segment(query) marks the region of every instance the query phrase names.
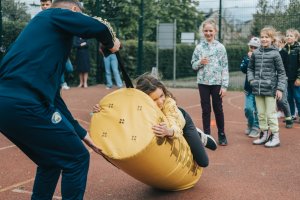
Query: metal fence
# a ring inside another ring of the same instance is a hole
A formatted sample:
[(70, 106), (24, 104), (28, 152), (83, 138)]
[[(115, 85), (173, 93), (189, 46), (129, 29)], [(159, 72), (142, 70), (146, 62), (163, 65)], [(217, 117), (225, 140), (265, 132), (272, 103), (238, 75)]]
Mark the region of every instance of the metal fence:
[[(219, 40), (224, 44), (228, 51), (231, 51), (232, 47), (236, 47), (242, 50), (237, 54), (230, 52), (228, 52), (230, 63), (229, 69), (230, 71), (230, 87), (233, 89), (240, 89), (243, 87), (245, 75), (240, 72), (239, 66), (242, 59), (242, 55), (246, 54), (248, 50), (247, 43), (252, 36), (258, 36), (260, 29), (267, 25), (271, 25), (283, 33), (287, 29), (292, 27), (300, 30), (300, 0), (223, 0), (199, 0), (200, 4), (199, 8), (204, 14), (206, 19), (211, 18), (215, 19), (219, 27), (219, 32), (217, 38)], [(179, 73), (184, 73), (184, 71), (177, 70), (176, 79), (176, 86), (191, 87), (195, 87), (195, 77), (181, 79), (181, 77), (187, 77)], [(260, 2), (262, 6), (258, 6)]]
[[(300, 0), (268, 0), (264, 1), (254, 0), (200, 0), (200, 9), (204, 11), (207, 18), (213, 18), (217, 23), (219, 27), (219, 33), (217, 39), (221, 41), (226, 46), (244, 47), (244, 55), (248, 50), (247, 43), (252, 36), (259, 36), (259, 31), (265, 26), (272, 26), (279, 31), (284, 34), (288, 28), (293, 28), (300, 29)], [(230, 84), (232, 89), (239, 89), (243, 87), (245, 75), (240, 72), (239, 67), (242, 57), (231, 55), (230, 59), (231, 66), (229, 66), (230, 72)]]

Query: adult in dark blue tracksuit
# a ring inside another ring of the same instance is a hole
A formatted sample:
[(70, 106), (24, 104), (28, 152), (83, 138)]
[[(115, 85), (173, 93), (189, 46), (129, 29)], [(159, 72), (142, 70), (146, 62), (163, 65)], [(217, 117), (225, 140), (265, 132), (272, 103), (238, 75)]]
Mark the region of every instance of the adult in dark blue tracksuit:
[(109, 30), (105, 25), (97, 20), (80, 13), (82, 9), (76, 0), (56, 0), (50, 9), (41, 12), (32, 19), (16, 40), (2, 60), (0, 70), (0, 131), (15, 144), (33, 161), (38, 165), (33, 190), (32, 199), (52, 199), (60, 174), (62, 174), (62, 199), (83, 199), (86, 183), (89, 164), (89, 153), (82, 142), (81, 139), (96, 152), (101, 154), (101, 150), (96, 147), (87, 133), (72, 116), (60, 95), (60, 79), (65, 69), (65, 65), (72, 46), (72, 40), (74, 35), (85, 38), (95, 38), (106, 45), (113, 52), (117, 51), (119, 47), (118, 38), (114, 42)]

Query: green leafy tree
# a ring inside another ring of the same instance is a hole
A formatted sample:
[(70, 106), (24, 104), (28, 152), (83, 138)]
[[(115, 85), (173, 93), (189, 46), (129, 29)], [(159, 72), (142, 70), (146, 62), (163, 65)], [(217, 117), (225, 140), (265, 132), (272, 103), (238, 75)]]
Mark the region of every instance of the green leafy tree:
[[(152, 41), (156, 41), (156, 31), (157, 19), (162, 23), (173, 23), (175, 18), (177, 21), (177, 25), (178, 39), (181, 32), (197, 32), (198, 27), (203, 20), (203, 15), (196, 8), (198, 1), (186, 0), (150, 0), (148, 1), (144, 1), (144, 40)], [(140, 0), (84, 0), (84, 4), (89, 14), (102, 17), (107, 19), (111, 22), (122, 39), (138, 39), (138, 22), (140, 17)]]
[(299, 29), (300, 27), (300, 23), (299, 19), (300, 15), (299, 11), (300, 9), (300, 1), (298, 0), (290, 0), (288, 4), (287, 5), (287, 1), (277, 0), (273, 1), (271, 5), (267, 0), (259, 0), (258, 4), (257, 5), (257, 11), (254, 15), (254, 24), (251, 31), (253, 35), (259, 35), (260, 30), (264, 27), (267, 26), (272, 26), (278, 30), (279, 31), (284, 32), (289, 28), (294, 28)]
[(159, 21), (163, 23), (165, 22), (169, 23), (174, 21), (174, 19), (176, 19), (177, 27), (177, 41), (179, 41), (181, 32), (193, 32), (197, 33), (200, 25), (204, 19), (204, 17), (203, 13), (202, 13), (197, 10), (197, 6), (199, 5), (199, 1), (185, 0), (177, 1), (179, 0), (160, 0), (159, 3), (159, 7), (165, 9), (159, 9), (159, 13), (158, 17)]
[(13, 0), (2, 0), (2, 7), (3, 27), (3, 33), (2, 31), (3, 39), (3, 44), (4, 48), (8, 48), (12, 42), (16, 39), (19, 34), (26, 25), (30, 19), (30, 15), (27, 12), (27, 8), (25, 4), (18, 1), (17, 2)]
[(30, 15), (27, 12), (27, 8), (26, 4), (18, 1), (12, 0), (2, 0), (2, 16), (4, 20), (13, 21), (27, 21), (27, 23), (30, 19)]

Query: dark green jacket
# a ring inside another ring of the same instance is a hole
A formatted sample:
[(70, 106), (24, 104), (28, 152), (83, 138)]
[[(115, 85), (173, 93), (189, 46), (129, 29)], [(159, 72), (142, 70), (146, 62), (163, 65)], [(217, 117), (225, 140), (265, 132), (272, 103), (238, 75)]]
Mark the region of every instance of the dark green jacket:
[(284, 50), (288, 53), (286, 66), (285, 66), (288, 79), (288, 81), (295, 81), (297, 78), (300, 79), (300, 46), (298, 42), (296, 42), (292, 45), (285, 44), (287, 45), (284, 48)]

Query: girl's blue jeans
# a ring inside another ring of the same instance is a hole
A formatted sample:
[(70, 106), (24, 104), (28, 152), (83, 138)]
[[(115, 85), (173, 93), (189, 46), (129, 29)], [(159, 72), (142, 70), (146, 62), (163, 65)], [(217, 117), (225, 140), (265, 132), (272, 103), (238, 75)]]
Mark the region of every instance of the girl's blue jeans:
[(252, 93), (246, 93), (245, 96), (245, 102), (244, 109), (245, 115), (247, 119), (248, 127), (251, 131), (252, 128), (259, 128), (258, 118), (257, 114), (257, 110), (256, 106), (255, 97)]

